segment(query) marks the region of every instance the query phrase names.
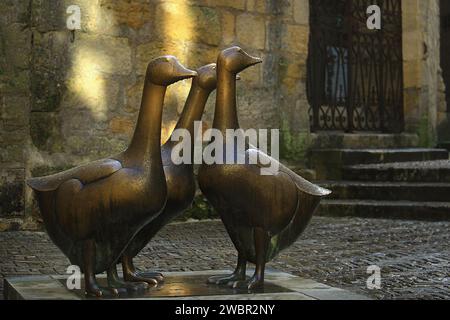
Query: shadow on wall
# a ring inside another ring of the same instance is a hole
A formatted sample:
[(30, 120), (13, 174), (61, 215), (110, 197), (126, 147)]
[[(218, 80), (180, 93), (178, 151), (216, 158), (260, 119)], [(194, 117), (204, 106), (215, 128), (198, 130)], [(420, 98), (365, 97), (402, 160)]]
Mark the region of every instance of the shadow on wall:
[[(74, 41), (70, 42), (70, 32), (65, 29), (66, 7), (62, 4), (57, 10), (62, 18), (60, 31), (49, 31), (38, 39), (34, 75), (39, 85), (35, 86), (34, 95), (40, 96), (41, 106), (37, 106), (34, 111), (32, 133), (33, 143), (36, 148), (32, 154), (31, 167), (50, 167), (61, 167), (67, 164), (77, 164), (120, 151), (126, 146), (133, 131), (139, 109), (146, 65), (150, 59), (162, 54), (175, 54), (184, 63), (189, 64), (187, 46), (167, 40), (176, 37), (180, 37), (178, 33), (167, 36), (178, 18), (177, 14), (184, 16), (181, 38), (192, 38), (192, 22), (187, 23), (189, 8), (184, 1), (152, 7), (147, 3), (138, 8), (138, 1), (127, 2), (126, 8), (121, 2), (80, 0), (72, 3), (80, 6), (82, 13), (82, 30), (76, 31)], [(167, 138), (175, 125), (175, 120), (182, 107), (191, 83), (187, 81), (168, 89), (164, 119), (163, 140)], [(48, 80), (42, 83), (40, 75), (41, 64), (51, 63), (51, 59), (58, 61), (58, 67), (52, 68), (50, 73), (54, 81)], [(141, 37), (140, 32), (152, 30), (155, 22), (164, 24), (158, 29), (164, 32), (160, 35), (152, 34), (151, 38)], [(158, 10), (158, 18), (156, 22), (152, 17), (156, 12), (138, 14), (146, 10)], [(45, 106), (50, 99), (54, 100), (50, 108)], [(52, 91), (61, 91), (60, 96), (52, 95)], [(132, 20), (125, 12), (136, 15)], [(140, 43), (142, 38), (148, 42)]]

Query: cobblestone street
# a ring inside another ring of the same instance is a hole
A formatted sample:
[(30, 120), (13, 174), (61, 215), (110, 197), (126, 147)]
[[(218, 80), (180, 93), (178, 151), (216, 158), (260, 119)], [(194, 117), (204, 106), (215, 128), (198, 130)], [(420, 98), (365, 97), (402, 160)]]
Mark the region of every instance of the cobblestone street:
[[(333, 286), (364, 294), (377, 299), (450, 299), (450, 222), (427, 222), (315, 217), (307, 231), (292, 247), (277, 258), (269, 267), (318, 281)], [(140, 269), (149, 268), (164, 271), (194, 271), (216, 269), (233, 268), (236, 258), (235, 251), (220, 221), (207, 221), (168, 225), (143, 251), (136, 260), (136, 264)], [(0, 279), (3, 286), (3, 277), (21, 275), (54, 274), (64, 274), (69, 262), (51, 242), (45, 233), (29, 232), (0, 233)], [(367, 268), (371, 265), (381, 266), (382, 289), (371, 291), (366, 288)]]

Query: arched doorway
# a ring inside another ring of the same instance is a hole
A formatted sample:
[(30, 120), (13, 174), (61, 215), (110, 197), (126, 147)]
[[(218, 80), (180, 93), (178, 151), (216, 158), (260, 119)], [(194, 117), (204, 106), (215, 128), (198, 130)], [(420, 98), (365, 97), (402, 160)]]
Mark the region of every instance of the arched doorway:
[[(363, 131), (388, 132), (403, 132), (403, 72), (402, 49), (402, 21), (401, 0), (310, 0), (310, 24), (311, 28), (309, 45), (307, 91), (310, 107), (311, 131), (336, 130), (348, 132)], [(368, 30), (367, 25), (367, 8), (374, 4), (379, 5), (382, 10), (382, 30)]]

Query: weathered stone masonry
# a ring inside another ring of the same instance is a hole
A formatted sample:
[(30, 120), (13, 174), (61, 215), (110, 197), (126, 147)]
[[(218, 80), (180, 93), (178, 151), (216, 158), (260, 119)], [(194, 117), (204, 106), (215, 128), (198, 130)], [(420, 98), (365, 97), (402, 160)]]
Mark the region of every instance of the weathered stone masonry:
[[(240, 118), (242, 127), (278, 128), (280, 120), (279, 99), (291, 101), (304, 74), (307, 40), (307, 16), (300, 8), (307, 8), (302, 2), (241, 0), (204, 1), (98, 0), (94, 1), (82, 0), (66, 1), (22, 0), (18, 1), (3, 1), (1, 5), (2, 66), (1, 161), (1, 200), (0, 213), (1, 229), (33, 228), (31, 217), (38, 216), (31, 192), (24, 184), (26, 177), (50, 173), (118, 152), (126, 146), (133, 129), (139, 107), (146, 63), (152, 58), (162, 54), (174, 54), (185, 64), (193, 68), (215, 61), (218, 51), (232, 44), (239, 44), (252, 53), (264, 58), (264, 66), (244, 72), (239, 87)], [(180, 112), (189, 89), (189, 81), (170, 87), (165, 108), (163, 137), (167, 137)], [(66, 29), (66, 7), (78, 3), (82, 12), (82, 30), (72, 33)], [(210, 97), (205, 120), (211, 124), (214, 98)], [(281, 94), (276, 90), (281, 82), (286, 89)]]
[[(139, 107), (146, 63), (152, 58), (162, 54), (174, 54), (186, 65), (193, 68), (215, 61), (218, 52), (226, 46), (237, 44), (265, 60), (262, 66), (245, 71), (238, 86), (239, 114), (242, 128), (280, 128), (282, 132), (281, 150), (284, 158), (302, 166), (309, 148), (337, 141), (335, 135), (310, 134), (306, 88), (309, 27), (309, 0), (131, 0), (2, 0), (0, 6), (0, 230), (35, 228), (38, 215), (31, 191), (24, 183), (27, 177), (46, 174), (116, 153), (126, 146), (132, 133)], [(437, 125), (445, 120), (443, 101), (444, 90), (439, 71), (439, 1), (403, 0), (404, 18), (405, 127), (408, 132), (418, 133), (422, 145), (434, 145), (437, 138)], [(166, 100), (163, 137), (167, 137), (176, 122), (189, 89), (189, 81), (171, 86)], [(66, 29), (66, 7), (74, 4), (80, 5), (82, 30), (72, 32)], [(210, 125), (215, 98), (213, 94), (208, 103), (204, 120)], [(359, 140), (357, 134), (349, 140)]]
[[(27, 156), (25, 150), (29, 142), (29, 122), (31, 101), (30, 86), (30, 71), (29, 67), (31, 52), (31, 32), (29, 28), (30, 14), (30, 9), (28, 1), (12, 2), (1, 1), (0, 6), (0, 104), (0, 144), (1, 148), (0, 157), (0, 218), (8, 217), (11, 222), (23, 224), (25, 203), (24, 198), (24, 180), (26, 176), (26, 162)], [(5, 227), (0, 222), (0, 230)]]

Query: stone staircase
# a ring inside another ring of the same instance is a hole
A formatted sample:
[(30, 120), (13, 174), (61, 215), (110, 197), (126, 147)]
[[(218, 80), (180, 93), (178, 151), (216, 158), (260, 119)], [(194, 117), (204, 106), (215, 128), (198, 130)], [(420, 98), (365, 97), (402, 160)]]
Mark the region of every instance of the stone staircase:
[(448, 151), (443, 149), (399, 148), (401, 149), (328, 149), (314, 150), (311, 155), (311, 165), (316, 171), (319, 184), (333, 191), (332, 195), (322, 202), (317, 214), (331, 216), (351, 216), (377, 218), (387, 218), (433, 220), (450, 220), (450, 164)]

